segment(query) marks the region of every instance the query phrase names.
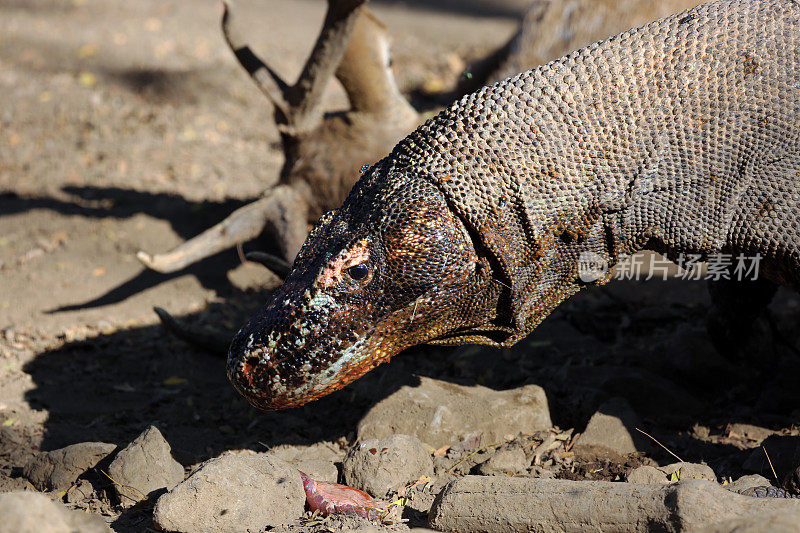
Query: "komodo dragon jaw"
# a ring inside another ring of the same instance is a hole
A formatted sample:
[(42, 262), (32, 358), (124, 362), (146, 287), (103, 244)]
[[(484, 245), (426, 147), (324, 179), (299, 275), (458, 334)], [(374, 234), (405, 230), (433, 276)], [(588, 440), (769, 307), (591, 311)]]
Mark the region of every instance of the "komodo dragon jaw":
[(238, 391), (257, 407), (268, 410), (296, 407), (339, 389), (407, 347), (447, 334), (485, 313), (473, 312), (475, 300), (487, 300), (486, 281), (471, 241), (461, 222), (448, 209), (443, 195), (425, 180), (410, 179), (381, 162), (359, 181), (342, 207), (322, 218), (297, 256), (292, 272), (271, 302), (235, 335), (228, 354), (228, 377)]

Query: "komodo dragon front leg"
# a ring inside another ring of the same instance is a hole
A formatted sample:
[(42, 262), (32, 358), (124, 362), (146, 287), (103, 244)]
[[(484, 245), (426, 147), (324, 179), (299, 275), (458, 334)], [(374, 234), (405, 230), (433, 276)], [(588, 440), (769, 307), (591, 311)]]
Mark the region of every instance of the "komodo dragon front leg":
[(298, 406), (338, 389), (404, 349), (420, 343), (511, 345), (532, 331), (559, 303), (586, 286), (604, 283), (608, 276), (585, 283), (577, 265), (587, 254), (611, 265), (640, 249), (653, 249), (677, 260), (679, 254), (761, 254), (761, 274), (773, 282), (800, 290), (800, 4), (791, 0), (719, 0), (627, 32), (468, 95), (421, 126), (360, 178), (341, 208), (324, 216), (305, 242), (286, 281), (270, 303), (238, 332), (229, 350), (228, 375), (235, 387), (257, 408), (276, 409)]

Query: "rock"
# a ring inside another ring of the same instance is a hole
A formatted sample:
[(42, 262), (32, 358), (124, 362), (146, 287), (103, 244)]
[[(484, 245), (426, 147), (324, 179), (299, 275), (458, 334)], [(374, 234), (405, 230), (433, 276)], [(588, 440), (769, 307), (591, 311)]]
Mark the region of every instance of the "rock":
[(101, 517), (78, 511), (73, 511), (41, 494), (33, 492), (13, 492), (0, 494), (0, 530), (11, 533), (110, 533), (111, 531)]
[(788, 473), (785, 477), (783, 485), (788, 491), (795, 493), (800, 493), (800, 467), (797, 467)]
[(796, 533), (800, 528), (800, 506), (793, 510), (788, 510), (776, 512), (759, 513), (751, 516), (747, 516), (725, 521), (717, 524), (696, 530), (697, 533), (762, 533), (767, 531), (771, 533)]
[(68, 490), (64, 496), (64, 500), (68, 503), (72, 504), (84, 501), (93, 497), (94, 495), (94, 488), (91, 483), (91, 482), (85, 479), (80, 479), (72, 489)]
[(343, 461), (342, 469), (344, 484), (364, 491), (379, 499), (398, 490), (406, 484), (417, 480), (422, 476), (433, 476), (433, 463), (428, 449), (420, 440), (413, 436), (398, 434), (379, 439), (369, 439), (352, 448)]
[(184, 468), (172, 458), (170, 446), (156, 427), (150, 426), (119, 453), (109, 466), (109, 474), (114, 484), (114, 489), (123, 507), (130, 507), (141, 501), (146, 499), (155, 491), (172, 488), (182, 481), (184, 477)]
[(753, 474), (740, 477), (732, 483), (725, 486), (725, 488), (734, 492), (740, 492), (751, 488), (763, 486), (771, 486), (772, 484), (769, 480), (762, 476), (757, 474)]
[(289, 463), (296, 469), (305, 473), (314, 479), (327, 482), (336, 483), (339, 477), (339, 470), (336, 465), (331, 462), (323, 460), (318, 460), (310, 458), (305, 458)]
[[(743, 465), (744, 470), (764, 475), (768, 477), (772, 475), (772, 468), (774, 467), (778, 479), (783, 479), (795, 469), (800, 461), (800, 437), (792, 436), (773, 435), (765, 439), (758, 448), (754, 448)], [(767, 452), (769, 456), (767, 460)]]
[(636, 412), (641, 416), (656, 418), (660, 421), (667, 421), (680, 425), (693, 423), (697, 415), (706, 411), (708, 407), (707, 403), (696, 398), (685, 388), (659, 375), (638, 367), (624, 366), (571, 365), (566, 371), (565, 381), (590, 384), (604, 393), (606, 398), (622, 396), (632, 405), (636, 407)]
[(716, 482), (716, 475), (712, 469), (708, 466), (703, 464), (689, 463), (681, 462), (683, 463), (675, 463), (662, 467), (658, 469), (665, 473), (668, 479), (677, 473), (678, 480), (697, 479), (701, 479)]
[(627, 481), (631, 483), (654, 484), (665, 484), (671, 481), (680, 481), (690, 479), (702, 479), (710, 481), (716, 481), (716, 476), (712, 469), (708, 466), (703, 464), (687, 463), (684, 462), (671, 464), (663, 467), (641, 466), (631, 471), (627, 477)]
[(641, 427), (642, 422), (625, 399), (616, 397), (609, 400), (600, 406), (599, 410), (591, 417), (585, 430), (577, 439), (575, 445), (576, 453), (586, 452), (594, 448), (604, 448), (621, 455), (642, 451), (649, 448), (642, 435), (635, 431), (634, 427)]
[(522, 448), (518, 447), (499, 451), (486, 461), (478, 465), (477, 472), (483, 475), (513, 475), (527, 470), (529, 463)]
[(236, 531), (258, 531), (288, 523), (302, 515), (306, 499), (299, 472), (286, 462), (268, 453), (242, 452), (229, 452), (205, 462), (187, 479), (158, 499), (154, 511), (153, 522), (164, 531), (189, 532), (203, 531), (210, 533)]
[(40, 491), (65, 490), (72, 486), (79, 476), (96, 465), (116, 449), (116, 445), (99, 442), (84, 442), (47, 452), (40, 453), (27, 464), (23, 471), (24, 476)]
[(358, 427), (358, 441), (381, 438), (394, 434), (412, 435), (435, 448), (479, 435), (485, 443), (500, 441), (505, 435), (547, 429), (552, 426), (546, 396), (542, 388), (536, 385), (529, 385), (515, 389), (496, 391), (479, 385), (463, 386), (421, 376), (419, 386), (404, 386), (374, 406), (362, 419)]
[(751, 498), (730, 492), (715, 483), (694, 479), (664, 486), (594, 481), (578, 481), (496, 476), (467, 476), (449, 483), (436, 498), (429, 514), (429, 526), (440, 531), (481, 531), (492, 532), (517, 531), (617, 531), (634, 532), (690, 530), (759, 512), (781, 512), (798, 510), (797, 502), (789, 500)]
[(742, 437), (752, 441), (761, 442), (777, 432), (772, 430), (758, 426), (742, 423), (732, 423), (727, 426), (727, 432), (730, 437)]
[(631, 470), (626, 477), (627, 482), (641, 484), (667, 484), (669, 481), (664, 471), (652, 466), (644, 465)]
[(293, 466), (300, 471), (304, 472), (315, 480), (335, 483), (338, 479), (339, 471), (335, 463), (343, 461), (345, 453), (334, 448), (333, 444), (321, 442), (308, 446), (282, 445), (270, 449), (269, 453)]

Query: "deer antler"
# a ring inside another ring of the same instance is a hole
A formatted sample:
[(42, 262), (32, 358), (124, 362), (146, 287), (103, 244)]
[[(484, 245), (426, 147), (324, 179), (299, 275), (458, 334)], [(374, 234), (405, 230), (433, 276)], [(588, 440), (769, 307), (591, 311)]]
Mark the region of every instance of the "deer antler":
[(321, 118), (319, 106), (325, 86), (339, 65), (346, 50), (362, 5), (368, 0), (328, 0), (328, 7), (322, 28), (310, 55), (294, 85), (288, 85), (267, 65), (256, 55), (242, 38), (235, 33), (235, 28), (231, 21), (232, 15), (228, 0), (224, 5), (222, 27), (225, 38), (237, 59), (254, 80), (257, 85), (279, 111), (276, 118), (282, 132), (290, 136), (298, 136), (315, 128)]
[[(246, 42), (236, 31), (233, 8), (226, 3), (222, 19), (222, 28), (226, 41), (243, 67), (275, 107), (275, 118), (281, 133), (285, 159), (279, 183), (265, 192), (263, 198), (239, 209), (223, 221), (166, 253), (153, 255), (140, 251), (136, 257), (149, 268), (166, 273), (175, 271), (212, 254), (256, 237), (266, 229), (275, 237), (283, 259), (291, 263), (307, 233), (307, 224), (342, 201), (357, 178), (360, 166), (381, 158), (419, 122), (419, 116), (398, 90), (389, 65), (389, 40), (387, 28), (362, 6), (367, 0), (329, 0), (325, 21), (315, 45), (296, 83), (290, 86), (255, 54)], [(324, 121), (319, 106), (323, 89), (334, 71), (352, 102), (350, 110), (327, 117)]]
[(381, 115), (392, 113), (396, 122), (404, 124), (410, 121), (414, 124), (399, 126), (411, 128), (418, 120), (418, 114), (398, 89), (390, 64), (390, 40), (386, 26), (365, 8), (357, 20), (348, 46), (335, 73), (347, 94), (352, 111)]
[(221, 26), (225, 40), (239, 62), (255, 82), (257, 86), (283, 116), (283, 120), (287, 120), (289, 113), (289, 105), (286, 100), (285, 95), (289, 87), (282, 79), (255, 54), (247, 43), (243, 41), (239, 35), (233, 31), (232, 12), (230, 8), (231, 0), (223, 1), (223, 11)]

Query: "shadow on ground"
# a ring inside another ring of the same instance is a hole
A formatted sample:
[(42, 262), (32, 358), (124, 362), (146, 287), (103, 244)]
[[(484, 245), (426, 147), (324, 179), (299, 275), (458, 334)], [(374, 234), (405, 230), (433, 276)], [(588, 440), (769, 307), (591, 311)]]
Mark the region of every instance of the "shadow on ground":
[[(0, 194), (0, 214), (7, 216), (37, 209), (47, 209), (63, 215), (74, 215), (88, 218), (103, 219), (108, 218), (125, 219), (141, 214), (168, 222), (174, 231), (184, 239), (193, 237), (252, 200), (233, 200), (192, 202), (176, 194), (155, 193), (112, 187), (64, 187), (63, 191), (72, 196), (69, 201), (46, 196), (36, 197), (22, 197), (12, 193)], [(230, 286), (225, 274), (240, 262), (234, 253), (224, 251), (172, 274), (162, 274), (144, 269), (131, 278), (98, 297), (90, 300), (50, 309), (45, 312), (53, 313), (100, 307), (120, 302), (138, 293), (175, 278), (191, 273), (205, 288), (218, 290), (224, 295), (228, 293)], [(268, 242), (246, 244), (247, 250), (268, 248)]]
[[(263, 413), (252, 408), (236, 393), (226, 380), (223, 357), (206, 354), (168, 336), (157, 326), (110, 332), (86, 341), (70, 343), (38, 356), (24, 368), (37, 385), (26, 396), (32, 406), (49, 410), (42, 449), (52, 449), (89, 439), (125, 444), (149, 424), (157, 424), (167, 436), (180, 463), (191, 464), (232, 448), (264, 449), (279, 444), (301, 444), (344, 438), (352, 442), (358, 422), (366, 410), (404, 385), (415, 385), (420, 375), (465, 384), (477, 383), (500, 390), (535, 382), (546, 389), (554, 422), (563, 428), (583, 428), (590, 415), (608, 398), (624, 397), (642, 418), (644, 427), (685, 460), (707, 460), (722, 475), (737, 473), (745, 453), (722, 439), (698, 438), (698, 424), (721, 436), (730, 422), (747, 422), (773, 428), (790, 427), (800, 404), (800, 389), (790, 386), (797, 379), (798, 357), (792, 346), (775, 345), (781, 356), (767, 369), (752, 361), (735, 365), (714, 352), (703, 330), (696, 325), (706, 313), (704, 304), (682, 303), (692, 299), (681, 291), (705, 291), (705, 287), (678, 282), (666, 287), (650, 284), (619, 283), (580, 295), (557, 310), (534, 334), (513, 348), (501, 350), (472, 346), (454, 350), (428, 347), (410, 349), (339, 392), (298, 409)], [(260, 295), (236, 293), (224, 304), (214, 304), (199, 316), (183, 317), (220, 330), (233, 331), (264, 301)], [(667, 293), (673, 296), (659, 308), (646, 305), (649, 298)]]

